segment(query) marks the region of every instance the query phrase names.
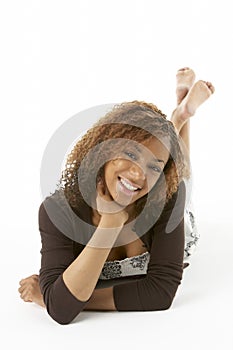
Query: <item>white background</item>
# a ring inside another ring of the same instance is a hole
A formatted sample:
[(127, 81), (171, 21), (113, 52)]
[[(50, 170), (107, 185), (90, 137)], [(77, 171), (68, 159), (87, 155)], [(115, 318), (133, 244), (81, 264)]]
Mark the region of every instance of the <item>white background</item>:
[[(85, 346), (100, 349), (138, 348), (171, 349), (233, 349), (232, 328), (233, 295), (232, 258), (233, 249), (232, 228), (232, 90), (233, 70), (232, 35), (233, 31), (231, 1), (200, 0), (190, 1), (180, 0), (172, 1), (133, 0), (63, 1), (59, 0), (25, 1), (7, 0), (0, 3), (1, 64), (0, 84), (1, 138), (1, 223), (1, 340), (5, 349), (58, 348), (80, 348)], [(194, 201), (201, 237), (200, 244), (189, 269), (185, 270), (183, 282), (170, 310), (150, 313), (84, 313), (70, 326), (60, 326), (50, 319), (44, 310), (34, 305), (22, 303), (17, 291), (19, 279), (38, 272), (40, 263), (40, 241), (37, 219), (38, 208), (41, 201), (40, 184), (40, 166), (44, 150), (51, 136), (62, 123), (80, 111), (96, 105), (137, 99), (155, 103), (169, 116), (175, 105), (175, 76), (177, 69), (184, 66), (191, 66), (199, 79), (212, 81), (216, 88), (215, 94), (201, 107), (191, 121), (191, 151), (194, 174)]]

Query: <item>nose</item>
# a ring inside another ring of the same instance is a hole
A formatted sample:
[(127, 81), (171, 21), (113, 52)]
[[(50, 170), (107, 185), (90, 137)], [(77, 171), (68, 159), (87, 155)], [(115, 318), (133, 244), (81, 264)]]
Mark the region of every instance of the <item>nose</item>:
[(144, 181), (146, 178), (145, 172), (144, 172), (143, 168), (138, 165), (134, 163), (133, 163), (130, 168), (130, 173), (133, 179), (137, 179), (137, 180), (139, 179)]

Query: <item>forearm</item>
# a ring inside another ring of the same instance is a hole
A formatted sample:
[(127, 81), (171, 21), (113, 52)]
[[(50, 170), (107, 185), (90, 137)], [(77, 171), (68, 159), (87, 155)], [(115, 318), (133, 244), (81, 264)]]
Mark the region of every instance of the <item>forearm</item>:
[(110, 288), (96, 289), (94, 290), (91, 296), (91, 297), (85, 307), (84, 310), (106, 310), (112, 311), (116, 310), (115, 303), (114, 305), (113, 291), (113, 287), (108, 287)]
[(97, 282), (104, 263), (106, 260), (109, 253), (110, 249), (106, 248), (105, 249), (101, 248), (86, 247), (82, 252), (70, 266), (64, 271), (63, 275), (63, 279), (66, 286), (70, 291), (78, 300), (83, 301), (87, 301), (90, 297), (94, 289)]
[(122, 225), (113, 229), (109, 227), (106, 221), (102, 221), (99, 226), (96, 230), (88, 244), (81, 253), (73, 262), (63, 273), (63, 279), (66, 286), (70, 291), (78, 300), (83, 301), (87, 301), (91, 296), (94, 290), (100, 274), (104, 264), (114, 243), (120, 232), (122, 228)]

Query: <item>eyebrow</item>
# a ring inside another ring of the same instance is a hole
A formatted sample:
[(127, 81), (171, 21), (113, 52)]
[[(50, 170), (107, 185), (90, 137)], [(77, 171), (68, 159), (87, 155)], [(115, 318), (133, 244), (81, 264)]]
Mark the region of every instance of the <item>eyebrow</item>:
[[(165, 164), (165, 163), (162, 159), (158, 159), (154, 157), (153, 156), (153, 161), (157, 162), (161, 162)], [(142, 153), (142, 150), (136, 145), (134, 145), (135, 149), (140, 153)]]

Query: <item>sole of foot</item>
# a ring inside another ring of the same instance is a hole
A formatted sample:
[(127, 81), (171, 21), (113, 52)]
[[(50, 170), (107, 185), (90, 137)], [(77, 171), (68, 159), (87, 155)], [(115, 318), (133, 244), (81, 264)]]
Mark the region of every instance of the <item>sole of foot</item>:
[(212, 83), (201, 80), (198, 80), (192, 87), (189, 91), (185, 98), (183, 100), (180, 107), (184, 109), (185, 115), (186, 113), (188, 117), (194, 115), (198, 107), (202, 104), (214, 93), (215, 89)]

